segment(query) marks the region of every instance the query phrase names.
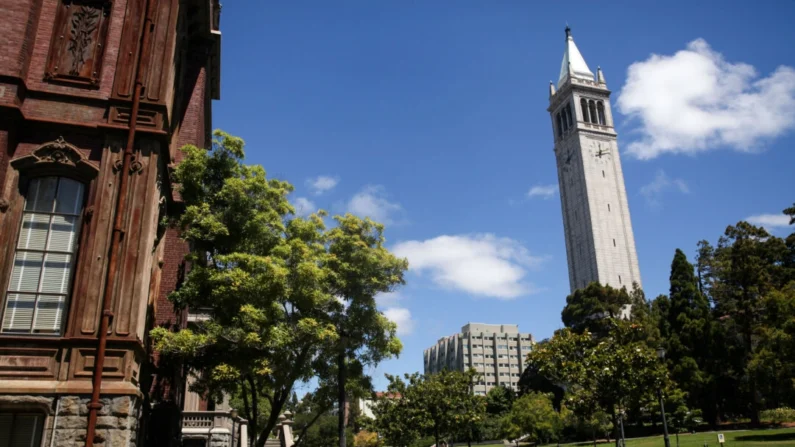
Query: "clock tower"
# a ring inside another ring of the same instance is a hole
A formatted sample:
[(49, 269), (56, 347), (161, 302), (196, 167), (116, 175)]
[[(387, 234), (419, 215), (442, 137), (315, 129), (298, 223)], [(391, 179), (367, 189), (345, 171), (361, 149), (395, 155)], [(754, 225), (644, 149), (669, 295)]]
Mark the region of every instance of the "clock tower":
[(565, 236), (571, 292), (595, 281), (617, 288), (626, 287), (631, 290), (634, 282), (641, 286), (640, 274), (614, 124), (609, 100), (610, 94), (600, 67), (595, 77), (574, 42), (570, 28), (566, 27), (566, 46), (557, 83), (550, 82), (548, 110), (551, 114)]

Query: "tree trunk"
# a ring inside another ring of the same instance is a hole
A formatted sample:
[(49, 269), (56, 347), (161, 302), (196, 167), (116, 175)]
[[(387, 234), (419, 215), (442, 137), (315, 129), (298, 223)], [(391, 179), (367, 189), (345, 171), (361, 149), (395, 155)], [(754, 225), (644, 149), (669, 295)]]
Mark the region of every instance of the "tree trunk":
[(337, 364), (338, 362), (338, 410), (339, 414), (338, 423), (339, 447), (346, 447), (346, 425), (347, 419), (346, 396), (345, 388), (346, 380), (346, 358), (345, 351), (343, 348), (338, 355)]
[[(434, 430), (435, 443), (435, 447), (440, 447), (439, 442), (439, 435), (438, 426), (436, 426)], [(345, 446), (340, 446), (343, 447)]]
[(618, 420), (615, 411), (615, 409), (611, 408), (611, 417), (613, 424), (613, 428), (615, 436), (615, 447), (620, 447), (619, 442), (620, 437)]

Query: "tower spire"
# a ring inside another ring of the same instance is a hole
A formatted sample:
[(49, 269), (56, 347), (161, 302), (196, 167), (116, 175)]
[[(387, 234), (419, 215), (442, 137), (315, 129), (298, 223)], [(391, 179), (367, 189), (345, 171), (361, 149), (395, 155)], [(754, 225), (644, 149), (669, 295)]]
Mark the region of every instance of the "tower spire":
[(567, 25), (565, 29), (566, 37), (566, 46), (561, 66), (560, 75), (558, 82), (558, 89), (571, 77), (582, 79), (594, 80), (594, 76), (577, 47), (575, 43), (571, 32), (571, 28)]

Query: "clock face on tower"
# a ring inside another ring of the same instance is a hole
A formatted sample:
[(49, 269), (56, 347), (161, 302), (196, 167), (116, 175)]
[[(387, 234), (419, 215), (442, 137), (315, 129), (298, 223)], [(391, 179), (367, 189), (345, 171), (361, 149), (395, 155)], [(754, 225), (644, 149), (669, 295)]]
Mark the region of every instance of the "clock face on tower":
[(595, 143), (592, 147), (592, 154), (598, 162), (606, 162), (610, 159), (610, 155), (611, 155), (609, 146), (607, 144), (599, 143)]

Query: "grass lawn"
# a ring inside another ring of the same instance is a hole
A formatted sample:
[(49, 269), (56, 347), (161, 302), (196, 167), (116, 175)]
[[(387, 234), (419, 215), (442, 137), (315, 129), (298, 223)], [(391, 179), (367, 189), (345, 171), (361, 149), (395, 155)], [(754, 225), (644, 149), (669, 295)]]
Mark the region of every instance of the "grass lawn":
[[(795, 446), (795, 428), (787, 429), (730, 431), (722, 432), (725, 436), (725, 447), (788, 446)], [(693, 434), (679, 434), (679, 447), (703, 447), (706, 442), (709, 447), (720, 447), (717, 438), (717, 431)], [(664, 442), (662, 436), (628, 439), (626, 443), (626, 447), (664, 447)], [(594, 445), (590, 443), (565, 444), (569, 446), (578, 446), (585, 447)], [(676, 435), (670, 435), (671, 447), (676, 447)], [(479, 445), (476, 447), (503, 447), (502, 443), (492, 445)], [(598, 446), (607, 447), (615, 444), (611, 443), (597, 443)]]
[[(773, 430), (750, 430), (727, 432), (723, 432), (726, 441), (725, 446), (749, 447), (758, 446), (795, 446), (795, 429), (777, 429)], [(706, 444), (712, 447), (719, 447), (720, 445), (717, 440), (717, 432), (708, 432), (693, 434), (679, 434), (680, 447), (702, 447)], [(652, 437), (627, 440), (626, 447), (657, 447), (664, 446), (663, 437)], [(676, 435), (670, 435), (671, 447), (676, 447)]]

